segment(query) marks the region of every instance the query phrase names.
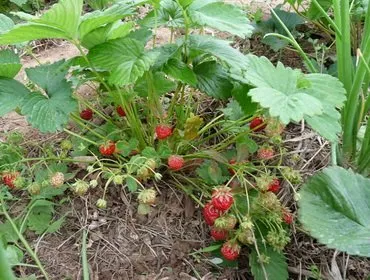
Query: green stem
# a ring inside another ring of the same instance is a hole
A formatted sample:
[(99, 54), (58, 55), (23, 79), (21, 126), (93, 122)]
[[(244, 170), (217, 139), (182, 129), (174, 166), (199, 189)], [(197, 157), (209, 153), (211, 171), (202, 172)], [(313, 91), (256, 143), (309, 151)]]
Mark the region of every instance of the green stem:
[(76, 137), (81, 139), (82, 140), (87, 142), (96, 146), (99, 146), (99, 144), (87, 138), (80, 135), (65, 128), (64, 131), (69, 134)]
[(21, 241), (27, 252), (35, 262), (41, 272), (46, 280), (50, 279), (47, 273), (44, 268), (35, 252), (32, 249), (27, 241), (19, 231), (13, 220), (8, 213), (5, 204), (4, 200), (0, 197), (0, 201), (2, 208), (2, 210), (4, 215), (11, 225), (19, 240)]
[(85, 280), (89, 280), (90, 278), (89, 272), (89, 268), (87, 254), (87, 231), (86, 228), (83, 232), (82, 243), (82, 261), (83, 275), (83, 279)]

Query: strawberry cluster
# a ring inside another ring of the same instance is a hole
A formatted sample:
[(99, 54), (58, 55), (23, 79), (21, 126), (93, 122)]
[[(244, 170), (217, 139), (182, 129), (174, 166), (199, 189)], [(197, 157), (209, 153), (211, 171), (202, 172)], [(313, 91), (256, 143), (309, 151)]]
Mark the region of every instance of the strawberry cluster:
[(237, 220), (235, 216), (229, 213), (231, 208), (234, 203), (234, 199), (230, 188), (225, 186), (223, 186), (214, 188), (212, 195), (211, 201), (206, 204), (203, 210), (203, 214), (205, 221), (211, 228), (211, 235), (214, 240), (218, 241), (229, 240), (222, 245), (221, 252), (224, 258), (228, 260), (234, 260), (238, 258), (240, 251), (241, 247), (237, 241), (233, 239), (228, 240), (231, 231), (233, 231), (237, 223)]

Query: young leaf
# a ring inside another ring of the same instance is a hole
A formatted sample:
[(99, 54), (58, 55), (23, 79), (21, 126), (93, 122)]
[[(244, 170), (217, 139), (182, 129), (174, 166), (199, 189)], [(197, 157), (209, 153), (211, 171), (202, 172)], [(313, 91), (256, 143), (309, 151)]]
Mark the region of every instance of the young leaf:
[(29, 91), (24, 85), (17, 81), (12, 79), (0, 77), (0, 117), (7, 113), (12, 111), (21, 105), (25, 97), (31, 93)]
[[(256, 250), (252, 250), (249, 260), (249, 264), (250, 268), (255, 280), (264, 280), (268, 279), (279, 280), (287, 280), (289, 276), (288, 273), (288, 267), (285, 256), (282, 253), (274, 251), (271, 247), (267, 246), (260, 245), (259, 250), (260, 256), (258, 256)], [(265, 275), (265, 271), (267, 275), (267, 279)], [(262, 264), (264, 266), (263, 270)], [(263, 263), (260, 261), (264, 261)]]
[(121, 86), (135, 83), (138, 78), (142, 77), (145, 72), (153, 65), (159, 53), (155, 52), (145, 52), (143, 43), (131, 38), (119, 38), (96, 46), (90, 50), (88, 57), (95, 67), (111, 71), (109, 82), (116, 85)]
[(190, 17), (193, 22), (201, 26), (208, 26), (214, 28), (218, 30), (227, 32), (231, 34), (236, 35), (243, 38), (250, 37), (254, 29), (244, 12), (237, 7), (236, 6), (219, 2), (210, 3), (199, 8), (198, 2), (203, 2), (203, 0), (195, 0), (189, 7), (189, 11)]
[(19, 58), (13, 51), (9, 50), (3, 50), (1, 51), (0, 52), (0, 77), (14, 78), (21, 68), (22, 66)]
[(184, 20), (182, 10), (176, 1), (170, 0), (162, 0), (158, 9), (157, 10), (157, 18), (154, 11), (151, 11), (144, 19), (140, 21), (140, 24), (147, 27), (153, 28), (156, 26), (164, 26), (174, 28), (184, 27)]
[(315, 238), (329, 247), (344, 251), (350, 254), (370, 257), (370, 245), (369, 241), (370, 223), (370, 184), (370, 180), (352, 171), (339, 167), (329, 167), (313, 176), (302, 188), (300, 192), (301, 198), (299, 201), (299, 218), (303, 225), (310, 233)]
[(226, 72), (221, 65), (217, 64), (217, 62), (213, 61), (209, 61), (197, 65), (193, 68), (196, 75), (198, 81), (197, 86), (200, 90), (213, 97), (219, 99), (226, 99), (231, 96), (231, 92), (233, 88), (233, 85), (230, 81), (228, 76)]
[(68, 121), (70, 113), (76, 110), (77, 106), (76, 102), (72, 97), (71, 85), (65, 80), (65, 76), (68, 70), (62, 60), (53, 64), (47, 65), (42, 65), (34, 68), (30, 68), (26, 70), (29, 79), (42, 88), (48, 96), (36, 92), (26, 96), (22, 105), (22, 114), (26, 115), (28, 121), (42, 132), (54, 132), (61, 129)]

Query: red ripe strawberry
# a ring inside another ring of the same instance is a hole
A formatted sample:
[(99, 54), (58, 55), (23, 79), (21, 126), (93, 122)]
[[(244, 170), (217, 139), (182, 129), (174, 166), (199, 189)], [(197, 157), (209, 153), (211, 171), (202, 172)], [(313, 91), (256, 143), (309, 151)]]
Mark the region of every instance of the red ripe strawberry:
[(158, 139), (162, 140), (167, 138), (172, 135), (172, 127), (168, 125), (162, 124), (158, 125), (157, 126), (155, 129), (156, 134)]
[(292, 224), (293, 220), (293, 216), (290, 212), (286, 211), (284, 211), (283, 214), (283, 219), (286, 224)]
[(107, 156), (111, 155), (115, 152), (116, 148), (116, 146), (115, 142), (111, 141), (109, 141), (99, 147), (99, 150), (101, 154)]
[(214, 228), (212, 228), (210, 234), (211, 232), (211, 235), (215, 241), (226, 240), (228, 236), (228, 232), (225, 230), (221, 230)]
[(116, 109), (117, 113), (122, 117), (125, 117), (126, 115), (126, 113), (121, 106), (118, 106)]
[(4, 173), (2, 177), (2, 179), (3, 183), (9, 187), (9, 188), (13, 189), (15, 186), (15, 181), (19, 175), (19, 172), (14, 172), (10, 173)]
[(250, 126), (250, 129), (256, 132), (261, 131), (266, 128), (266, 124), (264, 124), (264, 120), (260, 117), (255, 117), (250, 123), (249, 128)]
[(232, 261), (237, 259), (239, 255), (240, 251), (241, 248), (239, 244), (235, 242), (227, 241), (229, 242), (224, 243), (221, 249), (221, 253), (226, 260)]
[(268, 160), (274, 157), (274, 151), (272, 147), (267, 146), (265, 147), (261, 147), (258, 151), (258, 158), (264, 160)]
[(230, 208), (234, 201), (233, 196), (229, 187), (223, 187), (225, 186), (221, 187), (220, 187), (213, 190), (212, 197), (212, 203), (216, 209), (223, 211), (227, 211)]
[(176, 171), (180, 170), (184, 165), (184, 161), (183, 157), (176, 155), (171, 155), (168, 159), (168, 163), (169, 169)]
[(204, 208), (203, 211), (203, 215), (206, 222), (209, 226), (212, 226), (217, 218), (219, 218), (223, 213), (223, 212), (215, 208), (212, 203), (207, 203)]
[(93, 111), (90, 109), (89, 108), (82, 110), (80, 113), (80, 117), (85, 120), (91, 120), (93, 117)]
[(274, 178), (272, 182), (270, 183), (268, 187), (268, 191), (275, 193), (277, 193), (280, 189), (280, 183), (279, 179), (275, 178)]

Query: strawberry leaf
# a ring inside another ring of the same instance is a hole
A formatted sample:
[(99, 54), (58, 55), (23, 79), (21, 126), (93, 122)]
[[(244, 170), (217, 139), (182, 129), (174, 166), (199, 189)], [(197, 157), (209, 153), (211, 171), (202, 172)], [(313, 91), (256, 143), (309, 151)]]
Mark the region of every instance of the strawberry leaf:
[(11, 19), (5, 15), (4, 14), (0, 14), (0, 33), (3, 33), (13, 28), (14, 27), (14, 23), (12, 19)]
[(29, 229), (33, 231), (37, 234), (41, 234), (47, 230), (52, 219), (54, 211), (53, 203), (49, 201), (45, 200), (36, 200), (32, 205), (29, 210), (28, 219), (28, 225)]
[(0, 77), (14, 78), (21, 68), (22, 66), (19, 58), (13, 51), (9, 50), (3, 50), (1, 51), (0, 52)]
[(61, 0), (45, 13), (39, 17), (28, 15), (23, 13), (23, 19), (25, 14), (27, 17), (28, 23), (19, 24), (15, 26), (7, 32), (0, 35), (0, 44), (2, 45), (19, 43), (37, 39), (50, 38), (73, 39), (77, 39), (78, 35), (78, 27), (82, 10), (83, 0)]
[(89, 60), (94, 64), (94, 66), (111, 72), (109, 83), (120, 86), (131, 84), (136, 82), (138, 78), (142, 77), (145, 72), (153, 65), (159, 53), (157, 52), (148, 52), (144, 50), (144, 43), (131, 38), (121, 38), (112, 40), (94, 47), (90, 51), (88, 55)]
[(144, 19), (140, 21), (140, 24), (144, 26), (153, 28), (156, 26), (163, 26), (175, 28), (184, 27), (184, 20), (182, 10), (176, 1), (170, 0), (162, 0), (159, 7), (157, 11), (157, 17), (154, 11), (151, 11)]
[(197, 87), (208, 95), (215, 98), (220, 99), (226, 99), (231, 96), (231, 92), (233, 88), (233, 84), (230, 81), (228, 76), (226, 72), (221, 65), (218, 64), (214, 61), (210, 61), (199, 64), (194, 67), (194, 71), (196, 75), (197, 79)]
[[(274, 250), (268, 246), (259, 246), (259, 255), (253, 248), (250, 255), (249, 262), (250, 268), (255, 280), (263, 280), (267, 279), (282, 280), (288, 280), (288, 267), (285, 256), (281, 253)], [(260, 256), (266, 261), (263, 263), (261, 263)], [(264, 276), (266, 271), (267, 276), (268, 277)]]
[(195, 24), (202, 26), (208, 26), (214, 28), (218, 30), (227, 32), (231, 34), (236, 35), (243, 38), (250, 37), (254, 29), (244, 12), (236, 6), (220, 2), (208, 3), (204, 5), (203, 3), (199, 4), (199, 2), (204, 2), (204, 0), (195, 0), (189, 7), (189, 13), (190, 17)]
[(164, 66), (164, 72), (168, 74), (168, 75), (185, 83), (192, 85), (196, 85), (197, 81), (197, 78), (192, 69), (187, 65), (183, 62), (177, 59), (170, 59)]
[(72, 97), (72, 92), (71, 85), (65, 80), (65, 76), (68, 70), (62, 60), (53, 64), (47, 65), (43, 65), (33, 68), (26, 69), (26, 72), (30, 80), (44, 90), (45, 94), (37, 91), (27, 95), (24, 99), (22, 107), (22, 114), (26, 115), (28, 121), (42, 132), (54, 132), (62, 129), (64, 125), (68, 122), (70, 113), (77, 109), (77, 103)]
[(30, 94), (29, 90), (21, 83), (13, 79), (0, 77), (0, 117), (12, 111), (21, 105), (25, 97)]
[(313, 237), (318, 239), (322, 243), (326, 244), (329, 248), (333, 248), (355, 255), (370, 257), (370, 245), (369, 241), (370, 223), (370, 184), (370, 179), (364, 177), (349, 170), (339, 167), (329, 167), (318, 173), (309, 180), (302, 188), (300, 192), (301, 198), (299, 201), (299, 218), (304, 227), (308, 230)]

